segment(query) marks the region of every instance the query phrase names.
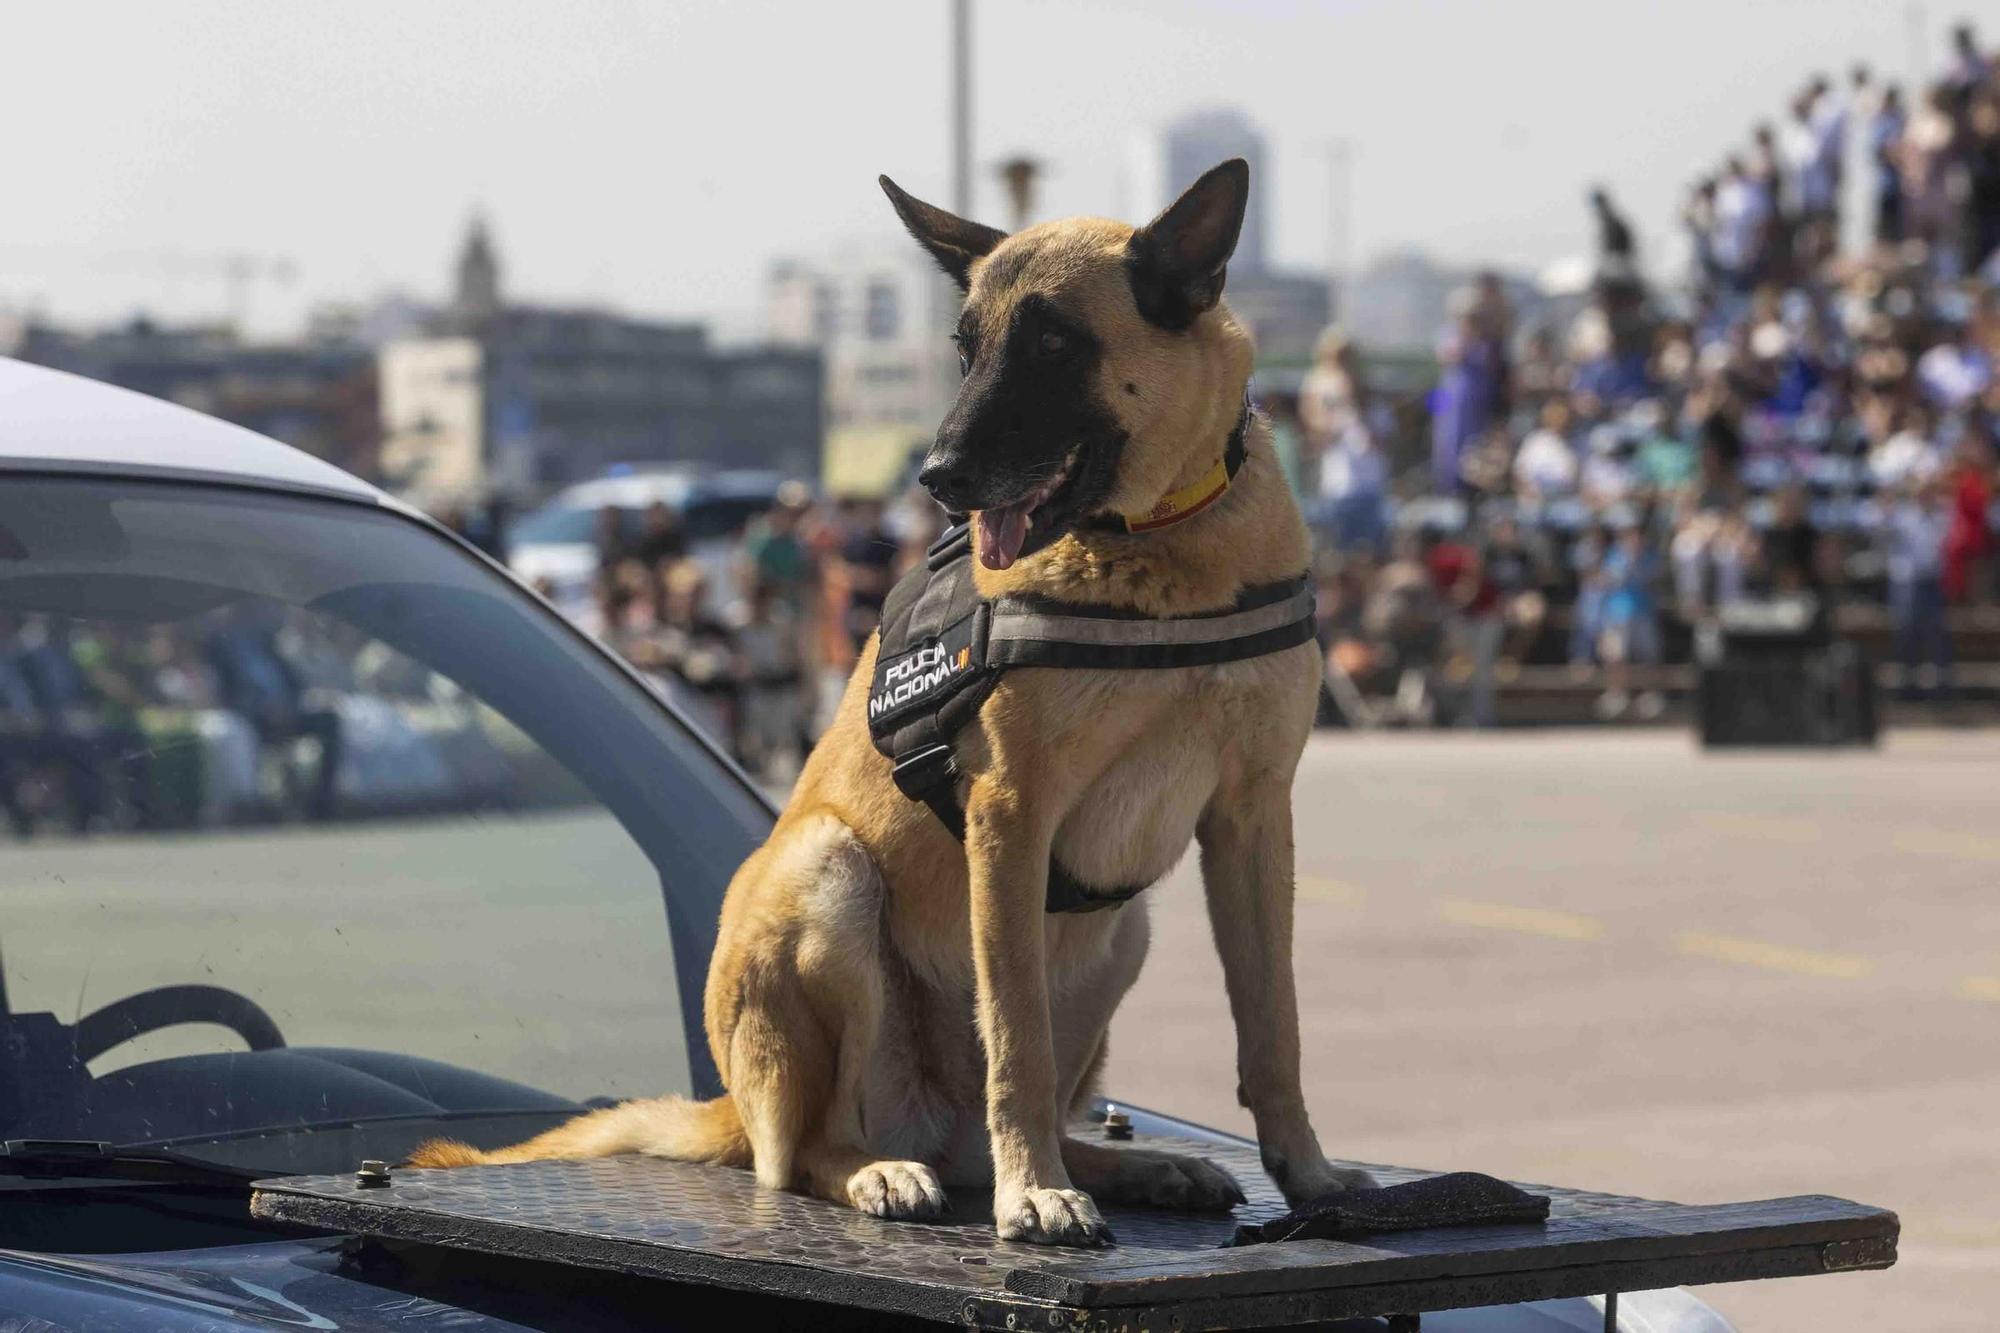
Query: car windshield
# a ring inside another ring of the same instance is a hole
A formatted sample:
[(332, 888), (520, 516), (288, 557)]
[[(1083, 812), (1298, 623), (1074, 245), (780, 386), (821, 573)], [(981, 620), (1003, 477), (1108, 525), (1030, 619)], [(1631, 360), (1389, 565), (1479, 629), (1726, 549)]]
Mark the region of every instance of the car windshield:
[(767, 809), (641, 687), (473, 557), (413, 520), (372, 506), (182, 484), (11, 478), (0, 492), (0, 810), (15, 836), (0, 855), (0, 1136), (161, 1144), (272, 1169), (333, 1169), (439, 1131), (504, 1138), (603, 1098), (713, 1088), (697, 998), (723, 887), (768, 825)]
[[(768, 511), (775, 501), (772, 494), (697, 496), (679, 509), (683, 535), (690, 540), (734, 537), (759, 515)], [(513, 544), (588, 544), (598, 540), (602, 508), (579, 506), (551, 506), (530, 514), (515, 524), (508, 537)], [(620, 532), (631, 538), (643, 529), (644, 509), (620, 507)]]
[(682, 521), (685, 534), (691, 540), (734, 537), (745, 529), (752, 520), (772, 507), (775, 498), (770, 493), (757, 495), (704, 497), (691, 502), (683, 513)]
[(598, 511), (587, 507), (550, 506), (523, 517), (511, 528), (510, 539), (516, 543), (589, 543), (595, 538)]

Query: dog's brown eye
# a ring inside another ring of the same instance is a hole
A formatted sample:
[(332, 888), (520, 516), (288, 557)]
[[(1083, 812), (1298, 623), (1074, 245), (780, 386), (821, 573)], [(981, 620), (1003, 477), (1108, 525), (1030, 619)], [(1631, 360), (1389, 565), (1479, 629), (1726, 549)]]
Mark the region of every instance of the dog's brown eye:
[(1065, 335), (1057, 331), (1051, 330), (1041, 333), (1038, 343), (1039, 350), (1043, 355), (1052, 356), (1059, 355), (1068, 349), (1069, 341)]

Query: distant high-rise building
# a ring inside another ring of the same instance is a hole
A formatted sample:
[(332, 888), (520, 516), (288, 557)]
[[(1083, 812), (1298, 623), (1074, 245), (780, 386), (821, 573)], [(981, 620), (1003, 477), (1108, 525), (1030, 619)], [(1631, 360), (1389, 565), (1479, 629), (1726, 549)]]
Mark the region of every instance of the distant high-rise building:
[(1250, 195), (1242, 231), (1231, 265), (1233, 271), (1261, 273), (1268, 267), (1267, 216), (1268, 159), (1265, 140), (1259, 130), (1241, 111), (1229, 107), (1187, 113), (1166, 124), (1161, 138), (1165, 172), (1164, 195), (1153, 204), (1155, 211), (1194, 182), (1203, 172), (1234, 156), (1244, 158), (1250, 166)]
[(1260, 365), (1281, 365), (1302, 361), (1330, 317), (1328, 288), (1323, 274), (1289, 271), (1276, 267), (1269, 245), (1270, 154), (1262, 132), (1240, 110), (1220, 108), (1187, 113), (1166, 124), (1157, 134), (1133, 142), (1127, 164), (1128, 203), (1133, 222), (1155, 215), (1204, 173), (1229, 158), (1242, 157), (1250, 166), (1250, 192), (1243, 225), (1228, 271), (1224, 300), (1256, 340)]

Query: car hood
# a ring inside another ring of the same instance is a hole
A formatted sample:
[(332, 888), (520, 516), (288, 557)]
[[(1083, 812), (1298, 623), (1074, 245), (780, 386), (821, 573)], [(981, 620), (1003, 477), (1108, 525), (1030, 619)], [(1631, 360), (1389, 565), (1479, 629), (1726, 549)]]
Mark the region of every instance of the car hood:
[(615, 1310), (593, 1309), (572, 1284), (557, 1282), (525, 1287), (494, 1281), (489, 1273), (410, 1265), (350, 1237), (320, 1237), (193, 1250), (110, 1256), (53, 1256), (0, 1250), (0, 1308), (30, 1328), (120, 1329), (143, 1328), (160, 1333), (265, 1333), (278, 1329), (407, 1330), (413, 1323), (474, 1333), (578, 1327), (623, 1329), (639, 1327)]
[[(0, 1304), (15, 1314), (63, 1328), (147, 1328), (176, 1333), (186, 1330), (373, 1329), (418, 1316), (426, 1303), (442, 1314), (452, 1307), (386, 1290), (344, 1269), (352, 1265), (346, 1254), (352, 1242), (335, 1238), (228, 1246), (205, 1250), (110, 1256), (50, 1256), (0, 1250)], [(476, 1317), (453, 1320), (454, 1328), (513, 1329), (518, 1324)]]

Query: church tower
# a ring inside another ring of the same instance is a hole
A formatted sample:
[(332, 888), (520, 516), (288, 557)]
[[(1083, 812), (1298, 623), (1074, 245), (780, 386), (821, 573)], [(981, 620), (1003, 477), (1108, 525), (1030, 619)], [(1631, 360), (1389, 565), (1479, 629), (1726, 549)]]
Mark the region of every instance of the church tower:
[(471, 221), (456, 264), (456, 285), (452, 311), (457, 318), (469, 324), (483, 323), (497, 316), (501, 309), (500, 271), (485, 218), (482, 214), (475, 214)]

